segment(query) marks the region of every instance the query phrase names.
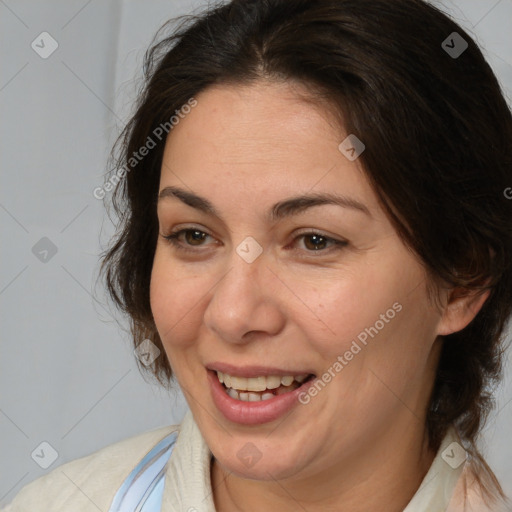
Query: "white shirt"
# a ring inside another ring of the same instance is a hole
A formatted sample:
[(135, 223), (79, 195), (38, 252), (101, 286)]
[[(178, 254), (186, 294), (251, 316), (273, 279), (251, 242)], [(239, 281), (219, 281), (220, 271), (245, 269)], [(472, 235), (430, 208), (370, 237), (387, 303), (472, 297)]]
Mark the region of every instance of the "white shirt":
[[(161, 512), (215, 512), (210, 476), (211, 453), (189, 410), (180, 424), (155, 429), (108, 446), (88, 456), (63, 464), (24, 487), (9, 505), (0, 512), (107, 512), (117, 491), (131, 471), (151, 448), (170, 433), (177, 430), (179, 434), (166, 469)], [(469, 464), (461, 461), (460, 440), (452, 427), (442, 443), (437, 455), (418, 490), (403, 512), (510, 512), (512, 508), (506, 505), (487, 505), (475, 489), (468, 489), (469, 500), (464, 504), (464, 482), (467, 476)]]

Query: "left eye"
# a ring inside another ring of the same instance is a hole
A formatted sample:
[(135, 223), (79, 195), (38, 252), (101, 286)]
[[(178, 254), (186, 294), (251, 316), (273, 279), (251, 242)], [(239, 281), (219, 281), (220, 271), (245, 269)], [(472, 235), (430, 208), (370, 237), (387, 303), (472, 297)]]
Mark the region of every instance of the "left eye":
[[(330, 242), (332, 249), (339, 249), (347, 245), (347, 241), (338, 240), (328, 237), (320, 233), (314, 232), (310, 232), (304, 233), (298, 235), (294, 240), (295, 241), (303, 237), (305, 244), (305, 246), (313, 250), (308, 252), (316, 251), (327, 252), (331, 251), (320, 251), (324, 249), (326, 244)], [(309, 238), (311, 244), (306, 243)]]
[[(200, 230), (190, 229), (182, 229), (168, 235), (160, 235), (166, 240), (175, 246), (179, 250), (190, 252), (198, 252), (190, 247), (201, 247), (203, 241), (210, 235)], [(295, 237), (294, 242), (302, 238), (304, 239), (307, 252), (330, 252), (330, 249), (325, 251), (325, 246), (330, 242), (332, 250), (340, 249), (349, 243), (343, 240), (337, 240), (317, 232), (308, 232), (302, 233)], [(181, 235), (185, 235), (185, 245), (180, 240)], [(311, 243), (306, 243), (307, 239)]]

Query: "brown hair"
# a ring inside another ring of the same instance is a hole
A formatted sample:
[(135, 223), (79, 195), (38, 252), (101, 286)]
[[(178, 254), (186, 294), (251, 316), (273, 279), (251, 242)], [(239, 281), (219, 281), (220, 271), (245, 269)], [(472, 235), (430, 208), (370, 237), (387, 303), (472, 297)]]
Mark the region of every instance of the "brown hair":
[[(360, 157), (363, 168), (402, 241), (419, 256), (432, 283), (443, 283), (469, 291), (490, 290), (490, 295), (473, 321), (465, 329), (444, 337), (442, 352), (427, 415), (430, 446), (436, 451), (450, 424), (455, 425), (466, 447), (489, 476), (491, 486), (502, 495), (499, 484), (477, 451), (475, 441), (492, 406), (492, 388), (500, 379), (505, 327), (512, 310), (512, 203), (503, 192), (512, 185), (512, 116), (496, 78), (473, 39), (439, 9), (421, 0), (235, 0), (187, 18), (169, 35), (158, 41), (160, 30), (145, 57), (143, 85), (135, 112), (112, 150), (113, 172), (125, 169), (126, 176), (117, 185), (112, 201), (120, 221), (118, 235), (103, 256), (102, 266), (111, 298), (129, 317), (134, 344), (148, 337), (163, 353), (149, 369), (161, 384), (167, 387), (172, 372), (154, 323), (149, 300), (150, 277), (158, 232), (156, 205), (165, 136), (156, 141), (155, 130), (193, 97), (212, 84), (249, 84), (256, 80), (292, 80), (303, 84), (342, 117), (345, 130), (358, 136), (367, 147)], [(460, 56), (450, 55), (441, 44), (455, 31), (469, 44)], [(141, 161), (133, 162), (133, 156), (151, 137), (156, 144)]]

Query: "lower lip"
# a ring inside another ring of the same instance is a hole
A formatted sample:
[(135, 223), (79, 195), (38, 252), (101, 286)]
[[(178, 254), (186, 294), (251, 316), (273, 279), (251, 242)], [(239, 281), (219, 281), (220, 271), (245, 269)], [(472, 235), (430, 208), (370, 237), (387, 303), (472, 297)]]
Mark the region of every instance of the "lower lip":
[(295, 390), (279, 395), (267, 400), (256, 402), (247, 402), (234, 399), (227, 394), (225, 388), (218, 379), (216, 372), (207, 369), (207, 375), (214, 403), (222, 414), (229, 420), (238, 424), (251, 425), (267, 423), (277, 419), (298, 404), (300, 404), (298, 398), (300, 394), (306, 391), (315, 379), (308, 380)]

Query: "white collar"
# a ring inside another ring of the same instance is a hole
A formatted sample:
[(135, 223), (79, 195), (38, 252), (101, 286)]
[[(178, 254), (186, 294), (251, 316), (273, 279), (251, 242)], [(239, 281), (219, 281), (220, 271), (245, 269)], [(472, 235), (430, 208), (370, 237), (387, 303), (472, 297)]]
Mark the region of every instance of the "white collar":
[(216, 512), (211, 486), (210, 467), (212, 454), (201, 433), (189, 409), (182, 420), (176, 444), (167, 465), (161, 512)]
[(450, 427), (428, 471), (415, 494), (403, 512), (417, 512), (446, 511), (453, 495), (456, 487), (465, 465), (466, 454), (459, 437), (454, 428)]

